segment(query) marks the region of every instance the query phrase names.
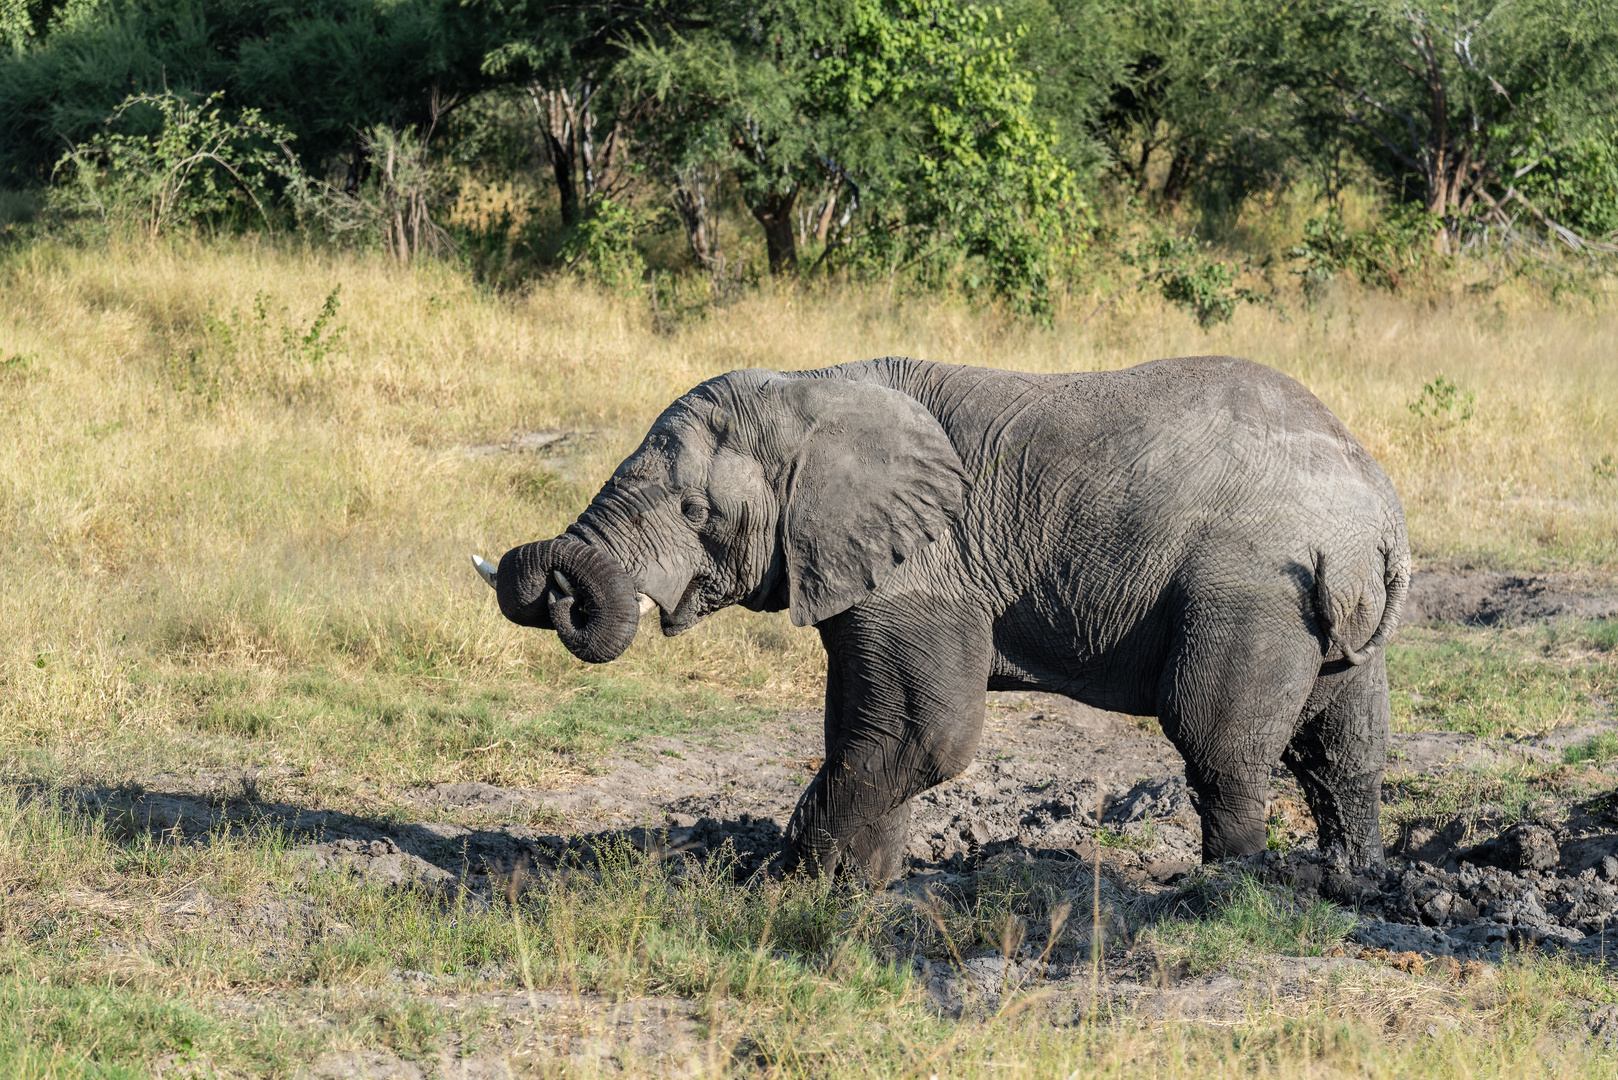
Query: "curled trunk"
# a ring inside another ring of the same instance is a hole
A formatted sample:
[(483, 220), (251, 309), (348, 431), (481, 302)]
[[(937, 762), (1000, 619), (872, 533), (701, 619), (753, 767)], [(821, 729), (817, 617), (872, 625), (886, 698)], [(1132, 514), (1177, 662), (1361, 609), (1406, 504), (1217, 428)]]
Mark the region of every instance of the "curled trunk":
[(641, 612), (633, 583), (612, 558), (566, 534), (552, 540), (522, 545), (507, 552), (500, 561), (496, 590), (502, 614), (519, 625), (555, 630), (567, 650), (587, 663), (608, 663), (625, 652), (635, 637)]

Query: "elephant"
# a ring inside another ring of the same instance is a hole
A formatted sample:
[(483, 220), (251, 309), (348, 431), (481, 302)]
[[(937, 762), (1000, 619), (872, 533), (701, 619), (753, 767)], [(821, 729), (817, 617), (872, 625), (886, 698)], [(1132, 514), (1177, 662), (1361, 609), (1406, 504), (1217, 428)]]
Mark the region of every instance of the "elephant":
[(965, 771), (983, 732), (987, 690), (1045, 691), (1116, 713), (1155, 717), (1184, 760), (1206, 862), (1265, 850), (1270, 772), (1279, 760), (1295, 775), (1318, 826), (1321, 849), (1339, 848), (1354, 868), (1383, 865), (1379, 809), (1390, 714), (1385, 652), (1409, 590), (1410, 559), (1403, 507), (1387, 475), (1335, 415), (1294, 379), (1249, 360), (1209, 356), (1158, 360), (1120, 371), (1038, 375), (889, 356), (810, 371), (736, 370), (705, 381), (672, 403), (564, 534), (508, 550), (496, 568), (476, 559), (511, 622), (554, 631), (578, 659), (599, 664), (621, 656), (654, 604), (665, 635), (678, 635), (726, 605), (789, 613), (794, 625), (817, 627), (826, 655), (823, 763), (799, 801), (787, 829), (789, 865), (889, 880), (903, 870), (912, 797)]

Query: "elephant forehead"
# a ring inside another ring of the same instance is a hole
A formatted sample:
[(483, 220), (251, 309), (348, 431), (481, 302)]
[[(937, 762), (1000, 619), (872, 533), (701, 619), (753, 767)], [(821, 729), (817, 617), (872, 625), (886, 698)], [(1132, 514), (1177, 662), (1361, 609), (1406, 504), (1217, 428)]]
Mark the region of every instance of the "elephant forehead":
[(660, 425), (646, 437), (639, 449), (618, 467), (614, 474), (616, 484), (638, 489), (648, 496), (661, 492), (675, 492), (706, 486), (712, 452), (712, 440), (688, 429), (682, 430)]

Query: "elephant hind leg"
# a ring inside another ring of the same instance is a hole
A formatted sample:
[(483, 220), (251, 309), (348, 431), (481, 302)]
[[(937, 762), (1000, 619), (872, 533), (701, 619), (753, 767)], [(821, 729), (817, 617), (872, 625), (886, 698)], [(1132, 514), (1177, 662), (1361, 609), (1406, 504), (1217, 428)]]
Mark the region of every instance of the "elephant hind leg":
[(1390, 712), (1384, 653), (1379, 652), (1366, 663), (1356, 668), (1337, 661), (1319, 675), (1296, 733), (1282, 758), (1297, 778), (1319, 828), (1319, 847), (1324, 851), (1334, 846), (1342, 848), (1355, 867), (1380, 868), (1384, 857), (1379, 818), (1382, 780), (1386, 762)]
[(1172, 652), (1159, 690), (1158, 711), (1164, 731), (1186, 760), (1186, 774), (1203, 828), (1203, 860), (1207, 862), (1266, 850), (1268, 838), (1266, 815), (1272, 770), (1289, 742), (1320, 665), (1318, 643), (1305, 633), (1285, 634), (1249, 623), (1242, 634), (1184, 632)]

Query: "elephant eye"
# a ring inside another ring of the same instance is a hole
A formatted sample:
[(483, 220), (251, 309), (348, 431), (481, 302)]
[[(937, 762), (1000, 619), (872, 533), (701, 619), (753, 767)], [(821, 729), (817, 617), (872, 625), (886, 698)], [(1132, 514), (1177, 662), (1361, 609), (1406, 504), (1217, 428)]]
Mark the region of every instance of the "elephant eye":
[(705, 523), (709, 516), (709, 506), (705, 499), (697, 495), (688, 495), (682, 500), (681, 509), (682, 514), (692, 525), (699, 526)]

